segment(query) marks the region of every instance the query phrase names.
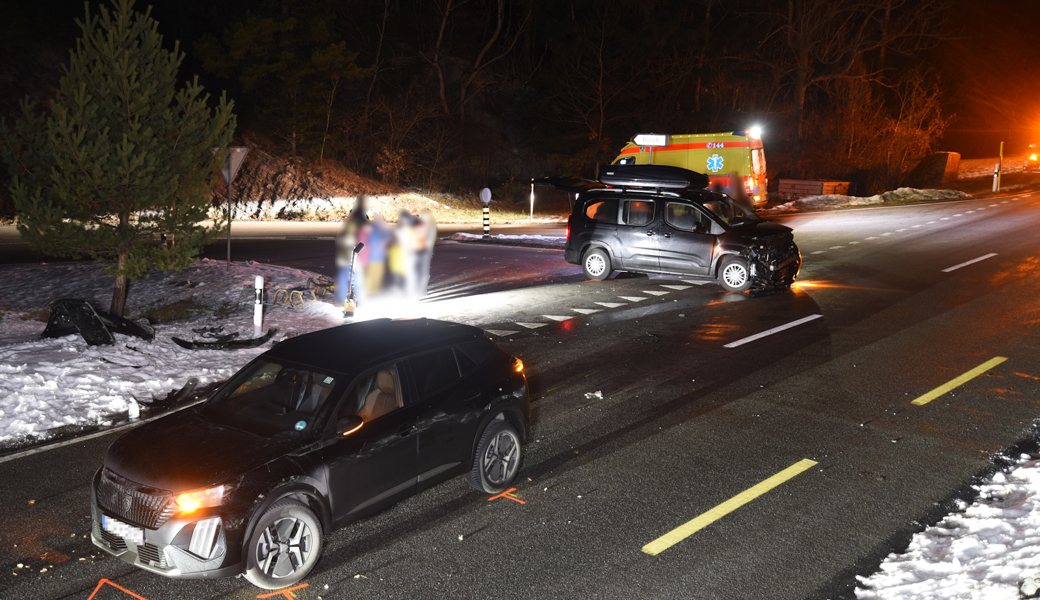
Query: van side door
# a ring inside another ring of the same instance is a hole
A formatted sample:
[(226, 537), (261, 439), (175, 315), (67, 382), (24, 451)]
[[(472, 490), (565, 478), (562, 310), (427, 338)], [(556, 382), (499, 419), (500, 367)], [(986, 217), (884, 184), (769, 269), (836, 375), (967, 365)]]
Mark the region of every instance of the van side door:
[(683, 202), (661, 201), (664, 205), (663, 220), (658, 241), (660, 250), (660, 265), (661, 271), (702, 275), (707, 275), (710, 268), (716, 237), (710, 234), (712, 222), (709, 217), (693, 204)]
[(650, 198), (622, 198), (619, 209), (619, 216), (617, 234), (624, 252), (618, 255), (622, 263), (621, 267), (641, 271), (658, 271), (660, 263), (658, 257), (659, 249), (657, 235), (657, 202)]

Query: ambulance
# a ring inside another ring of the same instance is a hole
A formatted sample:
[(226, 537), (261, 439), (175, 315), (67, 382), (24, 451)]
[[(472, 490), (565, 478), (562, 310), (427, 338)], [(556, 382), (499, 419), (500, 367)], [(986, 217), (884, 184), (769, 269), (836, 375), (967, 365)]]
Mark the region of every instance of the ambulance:
[(744, 183), (746, 191), (757, 207), (767, 202), (766, 187), (766, 163), (760, 128), (753, 127), (746, 130), (722, 133), (667, 135), (661, 134), (639, 134), (623, 147), (620, 153), (613, 161), (613, 165), (642, 164), (670, 165), (705, 174), (710, 178), (710, 186), (728, 187), (730, 174), (735, 171)]

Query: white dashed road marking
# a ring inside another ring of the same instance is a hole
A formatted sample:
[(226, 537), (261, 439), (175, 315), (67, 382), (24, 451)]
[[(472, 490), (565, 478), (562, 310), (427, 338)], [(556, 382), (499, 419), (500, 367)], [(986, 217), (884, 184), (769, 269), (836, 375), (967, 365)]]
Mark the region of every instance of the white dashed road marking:
[(829, 248), (831, 249), (841, 249), (845, 247), (846, 246), (844, 246), (838, 245), (840, 246), (835, 246)]
[(875, 236), (871, 236), (873, 237), (864, 238), (869, 241), (870, 240), (872, 240), (879, 239)]
[(601, 312), (601, 310), (597, 309), (590, 309), (572, 308), (572, 310), (581, 314), (586, 315)]
[(517, 331), (501, 330), (485, 330), (486, 332), (499, 337), (506, 337), (518, 333)]
[(815, 254), (813, 255), (825, 253), (827, 251), (821, 250), (817, 251), (814, 251), (810, 253), (813, 254)]
[(689, 289), (691, 286), (672, 285), (668, 285), (662, 284), (661, 288), (662, 287), (668, 288), (674, 290), (682, 291), (683, 290)]
[(893, 235), (893, 233), (891, 232), (887, 232), (880, 235), (883, 236), (881, 237)]
[(538, 323), (520, 322), (516, 322), (516, 324), (529, 329), (535, 329), (546, 325), (546, 323)]
[(730, 348), (734, 348), (742, 345), (768, 336), (797, 326), (822, 317), (822, 314), (815, 314), (762, 332), (727, 344), (723, 347)]
[(937, 222), (934, 220), (932, 221), (930, 221), (925, 224), (933, 224)]
[(595, 302), (596, 304), (609, 308), (615, 308), (626, 305), (626, 303), (622, 303), (600, 302)]
[(852, 241), (847, 243), (850, 245), (855, 245), (861, 243), (858, 241)]
[(908, 230), (905, 228), (901, 229), (896, 230), (896, 232), (903, 232)]
[(570, 316), (548, 315), (541, 315), (544, 317), (555, 321), (560, 322), (572, 319), (575, 317)]
[(987, 259), (997, 255), (997, 253), (992, 253), (985, 255), (965, 262), (942, 270), (942, 272), (951, 272), (961, 268)]
[(632, 302), (637, 302), (642, 301), (648, 299), (644, 297), (637, 297), (619, 296), (619, 298)]
[(663, 291), (647, 290), (643, 290), (642, 293), (644, 293), (656, 296), (661, 296), (670, 293), (670, 292)]
[(708, 283), (713, 283), (709, 281), (699, 280), (681, 280), (685, 283), (689, 283), (693, 285), (704, 285)]

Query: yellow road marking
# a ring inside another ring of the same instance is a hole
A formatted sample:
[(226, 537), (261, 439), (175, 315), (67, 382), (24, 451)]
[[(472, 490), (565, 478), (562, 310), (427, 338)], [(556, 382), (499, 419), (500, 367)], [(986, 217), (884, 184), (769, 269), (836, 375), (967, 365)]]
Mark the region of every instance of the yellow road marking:
[(911, 403), (918, 406), (926, 404), (991, 369), (1007, 360), (1007, 358), (998, 356), (967, 372), (950, 381), (915, 399)]
[(796, 476), (814, 466), (817, 462), (808, 459), (804, 459), (722, 503), (644, 546), (641, 551), (651, 555), (656, 555), (676, 544), (703, 528)]

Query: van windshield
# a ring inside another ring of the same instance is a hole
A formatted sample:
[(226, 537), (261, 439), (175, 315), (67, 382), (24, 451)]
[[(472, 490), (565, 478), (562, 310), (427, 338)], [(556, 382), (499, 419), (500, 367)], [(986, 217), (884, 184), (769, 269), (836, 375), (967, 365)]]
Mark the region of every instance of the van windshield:
[(762, 222), (765, 221), (751, 210), (741, 205), (728, 196), (721, 194), (714, 194), (708, 198), (700, 198), (705, 209), (711, 212), (725, 224), (731, 227), (738, 227), (745, 224)]

